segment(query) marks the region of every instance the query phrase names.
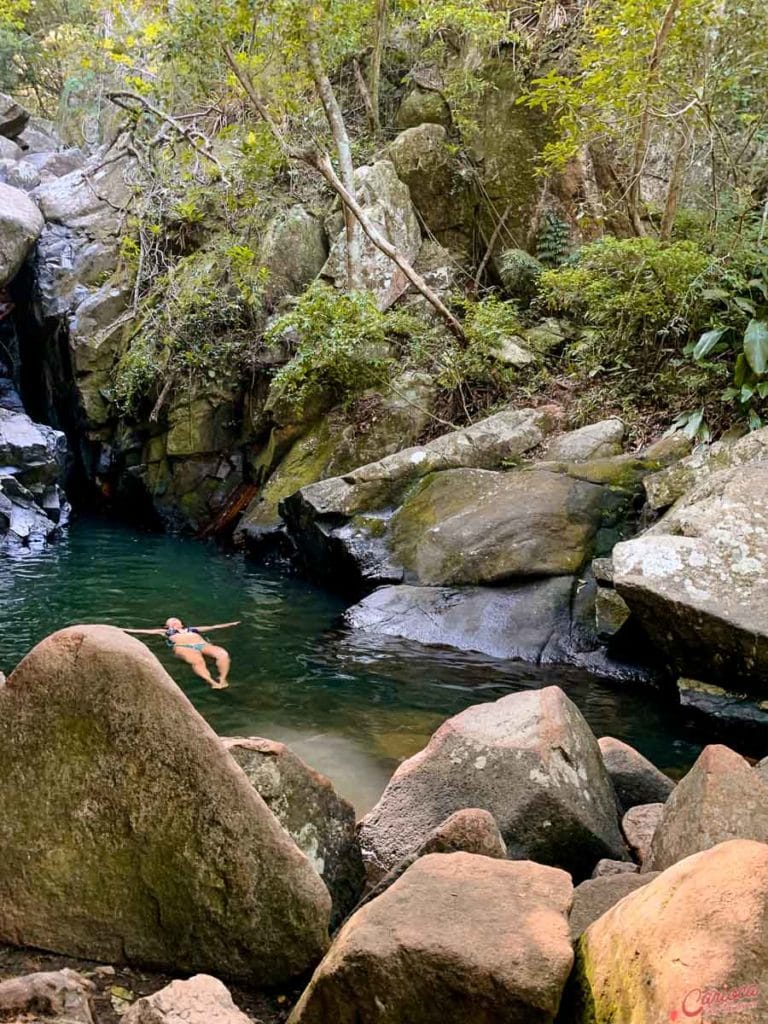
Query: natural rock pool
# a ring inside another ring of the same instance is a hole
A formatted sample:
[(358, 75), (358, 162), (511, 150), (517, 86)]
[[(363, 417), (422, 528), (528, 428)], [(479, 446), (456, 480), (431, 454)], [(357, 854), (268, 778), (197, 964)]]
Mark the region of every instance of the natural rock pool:
[(556, 682), (575, 700), (597, 735), (611, 734), (634, 745), (664, 771), (676, 777), (691, 764), (703, 744), (717, 738), (715, 725), (700, 725), (656, 692), (610, 686), (579, 670), (555, 666), (543, 668), (392, 643), (385, 647), (349, 638), (339, 624), (343, 603), (308, 583), (195, 541), (144, 533), (100, 520), (78, 519), (57, 545), (13, 556), (0, 554), (0, 668), (8, 674), (21, 657), (48, 633), (77, 622), (100, 622), (129, 627), (159, 626), (172, 614), (191, 624), (242, 620), (242, 625), (217, 637), (232, 653), (231, 689), (212, 692), (170, 654), (161, 638), (145, 638), (158, 657), (215, 730), (221, 735), (259, 735), (287, 742), (295, 752), (332, 779), (337, 789), (363, 812), (377, 800), (398, 761), (422, 748), (441, 721), (474, 703), (491, 700), (518, 689)]

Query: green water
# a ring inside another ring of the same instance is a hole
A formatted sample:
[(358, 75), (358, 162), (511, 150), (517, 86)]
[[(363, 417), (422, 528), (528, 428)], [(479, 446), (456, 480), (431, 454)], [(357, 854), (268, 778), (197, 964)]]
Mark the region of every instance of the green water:
[(376, 801), (398, 761), (420, 749), (440, 722), (471, 704), (494, 699), (518, 689), (557, 681), (579, 706), (598, 735), (611, 734), (632, 743), (664, 769), (680, 775), (711, 735), (701, 732), (668, 702), (646, 692), (636, 694), (605, 685), (580, 671), (560, 668), (541, 669), (388, 642), (385, 647), (347, 637), (338, 624), (343, 605), (324, 591), (275, 570), (268, 570), (199, 542), (138, 532), (102, 521), (76, 520), (60, 544), (12, 558), (0, 555), (0, 668), (7, 673), (32, 646), (52, 631), (77, 622), (100, 622), (139, 628), (160, 626), (171, 614), (193, 624), (242, 619), (241, 627), (214, 635), (232, 651), (231, 689), (212, 692), (168, 652), (161, 638), (148, 638), (148, 644), (214, 729), (221, 735), (260, 735), (284, 741), (313, 766), (331, 777), (337, 789), (363, 811)]

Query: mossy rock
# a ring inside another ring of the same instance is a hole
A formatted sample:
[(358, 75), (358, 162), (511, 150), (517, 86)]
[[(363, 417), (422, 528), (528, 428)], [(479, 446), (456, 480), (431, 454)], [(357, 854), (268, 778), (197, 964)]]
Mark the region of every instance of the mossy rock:
[(395, 127), (401, 131), (424, 124), (431, 123), (440, 125), (450, 131), (452, 121), (450, 107), (440, 92), (433, 90), (416, 87), (405, 96), (398, 109), (395, 120)]

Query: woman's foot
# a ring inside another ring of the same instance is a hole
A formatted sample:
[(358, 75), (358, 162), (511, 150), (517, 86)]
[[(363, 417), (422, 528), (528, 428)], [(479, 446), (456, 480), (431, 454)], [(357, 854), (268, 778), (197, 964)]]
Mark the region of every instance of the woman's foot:
[(210, 684), (213, 689), (221, 689), (228, 688), (229, 684), (227, 680), (225, 679), (220, 681), (211, 680), (211, 684)]

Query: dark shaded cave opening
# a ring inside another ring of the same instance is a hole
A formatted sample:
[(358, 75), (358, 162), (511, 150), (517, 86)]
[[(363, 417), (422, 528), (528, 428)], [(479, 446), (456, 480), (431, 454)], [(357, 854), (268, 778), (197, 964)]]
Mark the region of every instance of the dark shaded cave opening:
[(27, 414), (36, 422), (51, 426), (66, 434), (68, 453), (64, 486), (74, 512), (110, 517), (147, 529), (158, 530), (163, 528), (143, 486), (126, 468), (111, 439), (95, 436), (91, 431), (79, 396), (70, 350), (68, 324), (62, 316), (46, 317), (37, 298), (35, 262), (33, 258), (25, 264), (5, 291), (10, 311), (0, 326), (0, 358), (6, 365)]

